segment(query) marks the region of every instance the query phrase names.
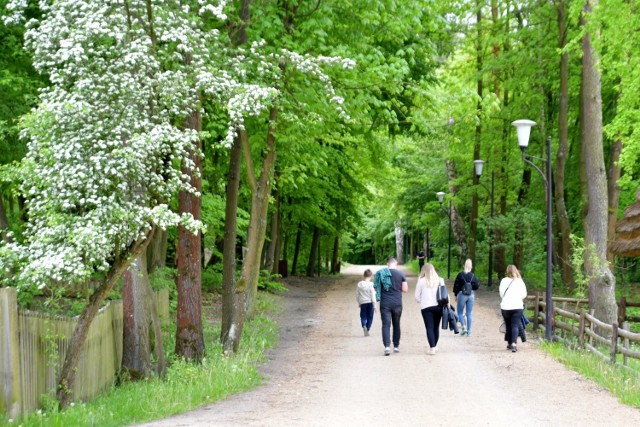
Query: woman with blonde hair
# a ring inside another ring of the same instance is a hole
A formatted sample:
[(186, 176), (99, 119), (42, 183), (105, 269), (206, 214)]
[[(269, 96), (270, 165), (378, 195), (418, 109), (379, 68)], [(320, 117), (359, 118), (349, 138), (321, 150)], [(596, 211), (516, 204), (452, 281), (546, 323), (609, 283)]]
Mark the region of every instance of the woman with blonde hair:
[(439, 324), (442, 318), (443, 308), (438, 304), (437, 297), (437, 291), (440, 284), (444, 284), (443, 279), (439, 277), (434, 267), (430, 262), (423, 266), (418, 279), (415, 292), (415, 299), (420, 304), (422, 317), (425, 325), (429, 349), (428, 354), (433, 355), (437, 352), (437, 345), (439, 338)]
[(505, 337), (508, 343), (507, 349), (509, 349), (513, 352), (517, 352), (516, 342), (517, 342), (519, 326), (522, 318), (524, 305), (523, 302), (527, 295), (526, 285), (522, 279), (519, 270), (513, 265), (508, 265), (506, 271), (506, 277), (502, 279), (499, 288), (499, 294), (502, 299), (500, 305), (502, 314), (506, 327), (506, 332)]
[(471, 336), (472, 318), (472, 313), (475, 301), (475, 290), (479, 289), (479, 281), (472, 271), (472, 263), (471, 259), (466, 259), (463, 271), (458, 274), (454, 282), (453, 291), (457, 300), (457, 313), (462, 327), (461, 335)]

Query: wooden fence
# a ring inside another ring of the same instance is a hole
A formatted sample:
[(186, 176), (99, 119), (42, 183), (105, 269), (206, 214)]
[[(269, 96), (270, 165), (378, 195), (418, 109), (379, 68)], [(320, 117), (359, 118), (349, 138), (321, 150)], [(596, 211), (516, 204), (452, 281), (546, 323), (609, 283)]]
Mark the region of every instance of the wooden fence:
[[(16, 290), (12, 288), (0, 288), (0, 391), (2, 395), (0, 399), (0, 412), (5, 412), (12, 418), (27, 414), (37, 409), (41, 403), (41, 397), (45, 394), (54, 395), (58, 377), (63, 365), (69, 343), (77, 322), (77, 318), (56, 316), (17, 309)], [(123, 324), (122, 301), (112, 301), (100, 311), (92, 323), (80, 359), (73, 398), (80, 400), (87, 400), (111, 387), (122, 362)], [(163, 321), (167, 321), (169, 316), (168, 290), (164, 289), (156, 297), (159, 315)]]
[[(617, 323), (609, 324), (602, 322), (593, 315), (593, 310), (588, 313), (588, 300), (571, 298), (553, 298), (553, 310), (552, 323), (556, 337), (563, 340), (573, 338), (579, 346), (613, 363), (619, 363), (618, 355), (622, 356), (622, 365), (626, 367), (630, 358), (640, 359), (640, 333), (630, 332), (629, 322), (624, 322), (621, 328)], [(534, 317), (533, 322), (534, 328), (539, 327), (546, 328), (544, 312), (546, 307), (543, 293), (537, 293), (526, 298), (533, 304)], [(603, 353), (603, 349), (608, 349), (607, 353)]]

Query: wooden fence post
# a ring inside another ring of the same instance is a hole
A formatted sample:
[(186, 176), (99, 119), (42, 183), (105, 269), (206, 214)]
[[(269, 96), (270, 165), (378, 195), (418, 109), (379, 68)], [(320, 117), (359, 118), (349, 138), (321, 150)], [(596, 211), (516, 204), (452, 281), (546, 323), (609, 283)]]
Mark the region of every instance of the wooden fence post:
[(540, 296), (538, 291), (537, 290), (534, 294), (535, 297), (534, 308), (533, 329), (536, 331), (538, 330), (539, 326), (540, 300), (539, 301)]
[(0, 391), (2, 395), (0, 399), (0, 412), (6, 412), (9, 418), (15, 419), (19, 417), (21, 413), (21, 400), (20, 364), (18, 356), (19, 351), (18, 330), (17, 293), (15, 288), (0, 288)]
[[(625, 336), (623, 345), (625, 349), (629, 349), (630, 345), (629, 338)], [(623, 354), (623, 365), (627, 367), (628, 361), (628, 356), (625, 354)], [(630, 326), (629, 322), (624, 322), (623, 325), (623, 329), (627, 330), (628, 331), (630, 330)]]
[(613, 322), (612, 327), (611, 344), (610, 355), (611, 363), (615, 364), (616, 360), (618, 341), (618, 324)]
[(585, 345), (584, 339), (585, 331), (586, 315), (585, 317), (586, 312), (583, 308), (580, 312), (580, 317), (579, 330), (578, 339), (580, 347), (584, 348), (584, 343)]
[(625, 323), (626, 319), (626, 298), (621, 296), (618, 302), (618, 325), (622, 325)]

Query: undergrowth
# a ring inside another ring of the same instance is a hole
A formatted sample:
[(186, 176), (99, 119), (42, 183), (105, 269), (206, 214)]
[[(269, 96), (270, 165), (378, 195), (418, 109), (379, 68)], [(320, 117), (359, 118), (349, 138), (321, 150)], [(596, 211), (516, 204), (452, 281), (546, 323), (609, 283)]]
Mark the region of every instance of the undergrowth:
[[(230, 357), (222, 357), (222, 348), (218, 340), (220, 333), (219, 326), (209, 327), (205, 321), (205, 334), (206, 356), (201, 363), (194, 363), (175, 358), (171, 353), (167, 356), (171, 362), (165, 378), (152, 377), (138, 382), (127, 381), (86, 403), (77, 402), (63, 411), (57, 411), (55, 404), (46, 405), (45, 409), (19, 420), (10, 420), (0, 415), (0, 425), (41, 426), (121, 426), (153, 420), (184, 412), (252, 388), (260, 384), (262, 380), (256, 367), (265, 361), (265, 350), (274, 346), (277, 340), (277, 324), (269, 317), (280, 309), (278, 297), (265, 293), (259, 293), (257, 317), (245, 324), (239, 353)], [(176, 327), (166, 332), (165, 348), (168, 354), (173, 351), (172, 340)]]

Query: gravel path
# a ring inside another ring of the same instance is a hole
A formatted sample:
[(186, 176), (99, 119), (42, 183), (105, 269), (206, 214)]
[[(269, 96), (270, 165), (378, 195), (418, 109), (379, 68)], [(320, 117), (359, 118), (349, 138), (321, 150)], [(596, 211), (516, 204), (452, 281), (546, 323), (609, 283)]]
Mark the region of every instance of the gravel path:
[(362, 336), (355, 296), (355, 286), (366, 266), (349, 266), (340, 280), (318, 279), (300, 279), (292, 282), (284, 299), (284, 312), (280, 320), (282, 329), (279, 347), (269, 353), (270, 360), (262, 370), (268, 379), (263, 387), (188, 413), (151, 423), (145, 426), (437, 426), (640, 426), (640, 410), (620, 404), (610, 393), (548, 357), (530, 342), (519, 345), (518, 353), (510, 353), (497, 330), (501, 321), (497, 291), (483, 288), (477, 293), (472, 337), (465, 337), (441, 330), (438, 355), (427, 355), (426, 335), (419, 309), (413, 298), (416, 277), (409, 277), (409, 293), (404, 296), (400, 353), (385, 357), (381, 340), (379, 314), (375, 318), (370, 338)]

